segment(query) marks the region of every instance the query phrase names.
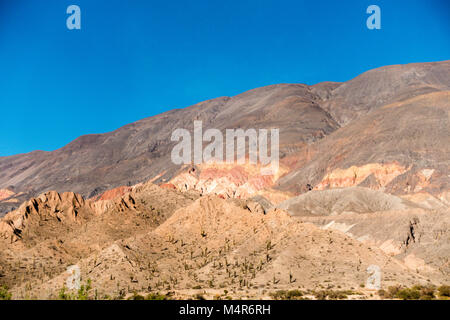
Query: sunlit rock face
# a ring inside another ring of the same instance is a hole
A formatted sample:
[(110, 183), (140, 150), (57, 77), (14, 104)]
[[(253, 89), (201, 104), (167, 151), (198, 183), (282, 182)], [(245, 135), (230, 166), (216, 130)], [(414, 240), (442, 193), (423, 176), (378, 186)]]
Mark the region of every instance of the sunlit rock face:
[(362, 184), (369, 176), (373, 176), (373, 181), (371, 181), (371, 188), (376, 189), (384, 187), (396, 177), (405, 172), (408, 169), (396, 163), (388, 164), (380, 164), (377, 163), (373, 164), (369, 164), (359, 167), (355, 166), (345, 169), (336, 169), (326, 175), (322, 180), (315, 188), (317, 190), (322, 190), (332, 188), (336, 188), (356, 186)]
[(284, 167), (280, 167), (277, 171), (272, 174), (267, 174), (266, 167), (247, 163), (240, 165), (224, 163), (206, 163), (187, 169), (172, 179), (166, 187), (172, 186), (181, 191), (188, 190), (195, 190), (203, 194), (213, 194), (221, 196), (223, 198), (248, 198), (258, 194), (264, 193), (264, 191), (271, 188), (282, 174), (289, 170)]
[(15, 194), (13, 191), (6, 189), (0, 189), (0, 201), (7, 199), (11, 197)]

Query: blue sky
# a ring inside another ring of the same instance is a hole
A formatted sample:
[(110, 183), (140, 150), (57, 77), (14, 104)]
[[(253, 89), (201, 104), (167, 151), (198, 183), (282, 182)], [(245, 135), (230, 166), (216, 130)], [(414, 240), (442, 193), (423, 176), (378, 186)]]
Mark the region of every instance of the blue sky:
[[(55, 150), (81, 135), (111, 131), (128, 123), (175, 108), (185, 107), (210, 98), (235, 95), (250, 89), (276, 83), (317, 83), (323, 81), (346, 81), (369, 69), (385, 65), (450, 59), (450, 0), (347, 0), (343, 1), (231, 0), (160, 1), (142, 0), (0, 0), (0, 156), (39, 150)], [(66, 8), (73, 3), (81, 7), (83, 29), (69, 31), (66, 26)], [(382, 30), (366, 29), (366, 8), (373, 3), (381, 6)]]

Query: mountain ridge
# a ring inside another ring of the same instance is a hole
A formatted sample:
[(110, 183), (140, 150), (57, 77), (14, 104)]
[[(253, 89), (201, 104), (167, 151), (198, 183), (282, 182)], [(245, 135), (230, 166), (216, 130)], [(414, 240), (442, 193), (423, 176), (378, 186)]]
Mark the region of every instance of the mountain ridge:
[[(174, 144), (169, 139), (174, 128), (192, 129), (194, 120), (201, 120), (205, 128), (215, 128), (222, 130), (229, 128), (280, 128), (280, 157), (282, 163), (293, 171), (272, 186), (286, 191), (295, 186), (292, 191), (297, 194), (307, 191), (307, 185), (316, 185), (327, 173), (328, 165), (321, 164), (314, 176), (291, 181), (289, 177), (299, 170), (305, 172), (317, 155), (326, 151), (320, 151), (321, 145), (327, 145), (321, 140), (333, 142), (330, 136), (335, 137), (341, 132), (348, 132), (349, 124), (360, 130), (367, 125), (361, 120), (376, 112), (383, 113), (380, 108), (429, 93), (450, 90), (450, 61), (388, 66), (370, 70), (344, 83), (324, 82), (311, 86), (303, 84), (277, 84), (249, 90), (233, 97), (221, 97), (201, 102), (188, 107), (172, 110), (128, 124), (108, 133), (84, 135), (55, 151), (40, 151), (0, 158), (0, 188), (12, 188), (19, 196), (13, 199), (19, 203), (48, 190), (79, 192), (86, 197), (92, 197), (119, 186), (135, 184), (153, 179), (155, 183), (167, 183), (186, 169), (170, 163), (170, 151)], [(11, 210), (16, 205), (0, 200), (0, 214)], [(397, 161), (403, 156), (391, 154), (392, 161)], [(419, 158), (405, 165), (416, 165)], [(389, 118), (389, 112), (385, 110), (382, 117)], [(348, 134), (356, 137), (359, 132)], [(355, 162), (348, 165), (362, 165)]]
[[(79, 268), (82, 282), (90, 281), (94, 289), (87, 292), (88, 299), (119, 299), (140, 297), (139, 294), (176, 299), (269, 299), (292, 294), (310, 299), (382, 299), (394, 289), (409, 286), (430, 292), (450, 282), (450, 62), (393, 66), (372, 70), (345, 83), (326, 82), (311, 86), (300, 84), (279, 84), (250, 90), (234, 97), (222, 97), (134, 122), (109, 133), (82, 136), (54, 152), (34, 152), (0, 159), (0, 286), (7, 285), (15, 299), (56, 299), (70, 290), (65, 287), (71, 268)], [(170, 160), (172, 131), (179, 127), (192, 132), (195, 120), (201, 121), (204, 129), (280, 129), (280, 163), (277, 171), (262, 175), (263, 164), (208, 162), (198, 164), (174, 165)], [(370, 281), (370, 270), (380, 270), (380, 291), (374, 290)], [(431, 292), (427, 298), (440, 298)]]

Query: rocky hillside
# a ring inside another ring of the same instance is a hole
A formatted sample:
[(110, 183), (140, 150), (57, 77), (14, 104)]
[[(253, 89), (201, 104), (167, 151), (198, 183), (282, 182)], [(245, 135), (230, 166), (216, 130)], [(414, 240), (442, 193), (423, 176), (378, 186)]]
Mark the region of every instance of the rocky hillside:
[(346, 187), (359, 185), (377, 189), (383, 188), (392, 193), (401, 194), (418, 192), (423, 190), (437, 195), (450, 188), (449, 172), (450, 162), (450, 92), (445, 91), (425, 94), (399, 102), (395, 102), (379, 108), (339, 129), (315, 144), (309, 146), (309, 152), (315, 155), (308, 161), (290, 172), (279, 181), (280, 188), (303, 190), (305, 185), (309, 184), (319, 190), (336, 187)]
[[(142, 295), (159, 298), (211, 299), (286, 298), (287, 293), (306, 298), (381, 298), (381, 293), (366, 287), (370, 269), (380, 268), (381, 287), (419, 285), (429, 291), (450, 281), (450, 61), (384, 67), (369, 71), (345, 83), (326, 82), (311, 86), (299, 84), (281, 84), (255, 89), (233, 97), (218, 98), (142, 120), (106, 134), (82, 136), (61, 149), (51, 152), (36, 151), (32, 153), (0, 158), (0, 217), (0, 242), (0, 286), (6, 285), (16, 299), (64, 298), (77, 292), (64, 289), (70, 267), (80, 268), (82, 282), (93, 288), (81, 293), (91, 299), (119, 299)], [(193, 130), (193, 120), (203, 120), (203, 129), (280, 128), (280, 168), (266, 176), (262, 164), (210, 163), (178, 166), (170, 161), (172, 131), (177, 128)]]
[[(313, 188), (319, 189), (359, 185), (377, 189), (384, 188), (393, 193), (412, 193), (422, 190), (436, 194), (448, 189), (449, 149), (449, 113), (450, 61), (440, 62), (390, 66), (369, 71), (345, 83), (328, 82), (310, 86), (299, 84), (281, 84), (255, 89), (233, 97), (224, 97), (206, 101), (184, 109), (174, 110), (130, 124), (110, 133), (82, 136), (61, 149), (51, 152), (36, 151), (32, 153), (0, 158), (0, 189), (14, 191), (6, 199), (3, 191), (0, 201), (0, 213), (7, 212), (29, 198), (49, 190), (77, 192), (86, 197), (93, 197), (107, 190), (120, 186), (129, 186), (152, 179), (155, 183), (170, 183), (177, 188), (187, 188), (227, 196), (255, 195), (269, 188), (298, 195)], [(222, 130), (229, 128), (280, 128), (280, 155), (282, 163), (281, 172), (267, 179), (254, 174), (246, 167), (210, 168), (202, 175), (203, 168), (197, 168), (194, 175), (191, 167), (185, 168), (171, 164), (170, 154), (173, 144), (169, 139), (174, 128), (193, 129), (193, 120), (202, 120), (204, 128), (216, 128)]]
[[(198, 298), (199, 294), (211, 299), (218, 296), (237, 298), (268, 298), (279, 290), (303, 290), (313, 296), (325, 288), (361, 298), (374, 292), (363, 288), (368, 277), (367, 268), (371, 265), (378, 265), (383, 271), (383, 287), (395, 285), (439, 285), (448, 281), (448, 273), (410, 254), (405, 259), (397, 253), (388, 253), (387, 245), (379, 246), (376, 242), (362, 241), (354, 235), (368, 232), (382, 240), (376, 232), (368, 230), (378, 217), (368, 218), (351, 234), (317, 221), (309, 221), (293, 217), (283, 210), (275, 209), (265, 212), (259, 204), (248, 200), (224, 199), (214, 196), (199, 197), (198, 193), (183, 193), (146, 183), (108, 200), (86, 200), (78, 194), (49, 192), (29, 201), (0, 220), (0, 281), (11, 289), (14, 298), (57, 298), (70, 274), (65, 270), (74, 264), (80, 268), (82, 283), (91, 280), (90, 298), (124, 298), (137, 293), (141, 295), (163, 293), (175, 298)], [(420, 241), (432, 241), (431, 234), (418, 239), (420, 233), (419, 228), (413, 232), (418, 257), (423, 252), (435, 257), (439, 252), (441, 260), (448, 256), (444, 247), (432, 249), (419, 245)], [(350, 216), (342, 216), (340, 225), (355, 223)]]

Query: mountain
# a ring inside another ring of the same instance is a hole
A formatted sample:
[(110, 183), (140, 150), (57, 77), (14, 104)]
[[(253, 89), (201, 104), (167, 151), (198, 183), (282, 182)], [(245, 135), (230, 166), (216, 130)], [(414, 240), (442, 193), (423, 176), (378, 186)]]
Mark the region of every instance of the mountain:
[(353, 79), (336, 87), (326, 91), (326, 101), (322, 106), (342, 125), (346, 124), (371, 111), (385, 105), (406, 100), (413, 97), (429, 93), (450, 90), (450, 61), (442, 61), (444, 62), (424, 63), (416, 63), (412, 64), (387, 66), (368, 71)]
[(450, 166), (450, 123), (449, 119), (450, 101), (450, 91), (444, 91), (425, 94), (405, 100), (388, 104), (374, 110), (329, 135), (317, 143), (308, 147), (308, 153), (316, 155), (311, 160), (303, 163), (301, 167), (290, 172), (279, 181), (281, 188), (301, 191), (307, 183), (318, 189), (337, 187), (345, 187), (357, 185), (366, 186), (377, 189), (383, 188), (392, 193), (402, 194), (424, 190), (433, 194), (439, 194), (449, 190), (450, 184), (449, 170)]
[(374, 264), (382, 266), (385, 286), (402, 284), (409, 285), (431, 281), (438, 285), (446, 278), (434, 269), (422, 269), (418, 272), (405, 263), (394, 258), (372, 244), (365, 244), (337, 230), (319, 228), (313, 224), (293, 217), (281, 210), (275, 209), (266, 213), (253, 201), (204, 196), (200, 197), (198, 193), (183, 193), (148, 183), (133, 187), (123, 195), (109, 200), (85, 200), (78, 194), (49, 192), (29, 201), (0, 221), (0, 281), (11, 289), (14, 297), (20, 299), (55, 299), (65, 285), (68, 266), (75, 265), (80, 268), (83, 284), (89, 279), (94, 290), (89, 293), (101, 299), (130, 297), (134, 293), (165, 292), (173, 298), (191, 299), (207, 292), (208, 297), (256, 298), (267, 297), (279, 290), (300, 289), (313, 298), (326, 288), (335, 288), (341, 296), (367, 297), (370, 293), (361, 287), (367, 279), (367, 267)]
[[(134, 184), (152, 179), (157, 183), (165, 183), (179, 175), (182, 168), (170, 162), (170, 153), (174, 144), (170, 139), (172, 131), (176, 128), (185, 128), (193, 132), (193, 120), (202, 120), (204, 129), (215, 128), (222, 130), (229, 128), (280, 128), (280, 155), (284, 170), (279, 174), (287, 176), (278, 181), (278, 176), (265, 183), (261, 188), (278, 187), (283, 191), (290, 190), (296, 194), (306, 191), (306, 185), (316, 186), (331, 171), (355, 166), (359, 169), (366, 165), (381, 165), (383, 169), (398, 171), (398, 179), (387, 187), (394, 191), (403, 192), (408, 181), (427, 178), (418, 177), (420, 170), (433, 170), (431, 192), (437, 192), (447, 186), (448, 155), (449, 149), (448, 92), (450, 88), (450, 61), (384, 67), (369, 71), (345, 83), (323, 83), (312, 86), (297, 84), (281, 84), (255, 89), (233, 97), (223, 97), (203, 102), (187, 108), (174, 110), (127, 125), (110, 133), (82, 136), (61, 149), (51, 152), (37, 151), (26, 154), (0, 158), (0, 189), (9, 189), (20, 195), (1, 203), (2, 212), (11, 210), (13, 198), (20, 203), (28, 198), (49, 190), (77, 192), (86, 197), (92, 197), (117, 186)], [(379, 178), (375, 177), (373, 184), (380, 184)], [(222, 176), (229, 174), (227, 170), (218, 174)], [(221, 193), (219, 185), (215, 193)]]
[[(313, 299), (338, 298), (367, 299), (393, 297), (400, 287), (418, 285), (414, 288), (429, 299), (438, 286), (450, 283), (450, 61), (384, 67), (369, 71), (345, 83), (325, 82), (310, 86), (299, 84), (280, 84), (255, 89), (233, 97), (222, 97), (138, 121), (110, 133), (83, 136), (54, 152), (36, 151), (26, 154), (0, 158), (0, 215), (7, 214), (0, 219), (0, 286), (7, 285), (16, 299), (55, 299), (76, 293), (65, 288), (69, 267), (79, 267), (83, 284), (90, 280), (93, 288), (86, 293), (90, 299), (124, 299), (147, 295), (151, 298), (217, 299), (304, 298)], [(203, 121), (203, 129), (280, 129), (280, 165), (278, 170), (265, 175), (261, 164), (223, 162), (177, 165), (171, 161), (171, 134), (177, 127), (192, 131), (195, 120)], [(381, 291), (370, 289), (370, 272), (380, 269)]]
[(275, 85), (253, 90), (231, 98), (225, 97), (203, 102), (185, 109), (174, 110), (133, 123), (108, 134), (82, 136), (61, 149), (51, 152), (34, 152), (27, 154), (0, 158), (0, 185), (14, 188), (33, 197), (46, 190), (70, 191), (77, 192), (85, 196), (91, 197), (111, 188), (122, 185), (131, 185), (157, 177), (159, 182), (166, 181), (173, 177), (180, 167), (171, 163), (170, 153), (174, 143), (169, 140), (174, 128), (184, 128), (193, 131), (193, 120), (202, 120), (204, 128), (268, 128), (277, 127), (281, 128), (280, 136), (281, 152), (287, 154), (306, 144), (316, 141), (339, 127), (327, 112), (320, 108), (318, 97), (310, 92), (310, 88), (304, 85)]

